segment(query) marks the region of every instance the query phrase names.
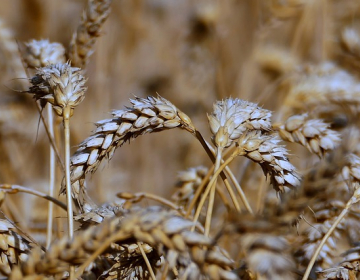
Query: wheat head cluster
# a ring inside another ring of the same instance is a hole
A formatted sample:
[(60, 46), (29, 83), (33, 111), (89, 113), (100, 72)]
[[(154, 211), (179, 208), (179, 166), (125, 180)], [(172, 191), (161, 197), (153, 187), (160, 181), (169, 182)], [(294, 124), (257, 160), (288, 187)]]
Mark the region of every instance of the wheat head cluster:
[(0, 12), (0, 212), (0, 279), (18, 280), (57, 279), (83, 280), (142, 279), (278, 280), (319, 279), (360, 280), (360, 2), (356, 0), (234, 0), (228, 1), (112, 0), (3, 0)]

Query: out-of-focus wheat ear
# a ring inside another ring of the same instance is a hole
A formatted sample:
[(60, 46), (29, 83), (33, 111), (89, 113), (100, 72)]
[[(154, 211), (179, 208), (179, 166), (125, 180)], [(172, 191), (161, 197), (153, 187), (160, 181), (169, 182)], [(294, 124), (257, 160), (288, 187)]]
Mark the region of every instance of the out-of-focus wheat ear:
[(52, 64), (61, 63), (65, 63), (66, 59), (65, 58), (65, 49), (62, 44), (55, 42), (50, 44), (49, 40), (32, 40), (25, 43), (25, 50), (23, 54), (23, 58), (28, 67), (33, 69), (46, 66)]
[(246, 252), (245, 262), (250, 271), (257, 275), (262, 279), (294, 280), (297, 279), (297, 275), (295, 275), (296, 267), (294, 258), (291, 253), (290, 242), (283, 237), (274, 235), (270, 233), (266, 234), (257, 234), (249, 233), (241, 238), (241, 243)]
[(352, 55), (356, 57), (360, 57), (360, 36), (359, 32), (355, 29), (350, 27), (346, 27), (342, 32), (341, 37), (341, 42), (344, 48)]
[(73, 36), (69, 46), (68, 57), (72, 62), (73, 66), (84, 68), (88, 62), (89, 57), (91, 56), (94, 51), (94, 45), (96, 41), (97, 37), (99, 37), (101, 33), (101, 29), (104, 23), (108, 17), (110, 13), (110, 7), (113, 0), (88, 0), (87, 3), (86, 9), (83, 13), (80, 24), (77, 29)]
[(295, 115), (286, 120), (285, 124), (278, 127), (278, 132), (282, 139), (286, 141), (299, 143), (305, 147), (311, 152), (319, 156), (320, 158), (323, 157), (326, 152), (331, 151), (337, 147), (340, 143), (340, 134), (330, 129), (328, 124), (319, 119), (308, 119), (308, 114), (303, 114), (301, 115)]
[[(7, 27), (2, 19), (0, 19), (0, 52), (2, 52), (7, 59), (3, 62), (6, 63), (6, 72), (10, 74), (12, 78), (13, 77), (22, 78), (26, 78), (26, 75), (19, 53), (18, 45), (16, 41), (12, 31)], [(20, 84), (23, 80), (19, 80)]]
[[(239, 278), (231, 270), (234, 264), (232, 260), (227, 257), (215, 246), (213, 240), (190, 230), (193, 223), (171, 211), (158, 207), (151, 207), (143, 209), (135, 209), (127, 213), (122, 217), (115, 217), (97, 226), (91, 227), (85, 231), (76, 233), (73, 239), (64, 238), (54, 243), (46, 253), (40, 253), (37, 249), (33, 251), (26, 262), (20, 266), (15, 274), (23, 277), (34, 275), (52, 276), (61, 275), (68, 268), (65, 264), (82, 265), (78, 268), (76, 277), (80, 277), (84, 270), (93, 260), (104, 252), (112, 243), (116, 243), (118, 247), (126, 247), (130, 240), (149, 244), (143, 248), (145, 252), (157, 251), (157, 257), (162, 253), (170, 268), (177, 267), (180, 277), (190, 264), (194, 264), (194, 271), (198, 278), (203, 277), (210, 279), (225, 279), (234, 280)], [(121, 259), (117, 268), (118, 276), (126, 269), (130, 276), (137, 266), (126, 262)], [(17, 279), (11, 276), (11, 279)]]
[[(95, 172), (102, 161), (106, 158), (110, 160), (118, 147), (122, 146), (126, 141), (144, 134), (162, 131), (175, 128), (180, 128), (188, 131), (194, 135), (196, 130), (189, 117), (178, 109), (170, 102), (163, 97), (159, 97), (135, 98), (130, 100), (131, 106), (123, 110), (118, 110), (113, 112), (113, 118), (102, 120), (96, 123), (97, 128), (91, 136), (86, 139), (80, 144), (78, 149), (71, 158), (71, 179), (73, 196), (83, 211), (86, 211), (84, 198), (85, 190), (85, 174)], [(62, 185), (61, 193), (65, 193), (65, 184)]]
[(12, 272), (13, 267), (20, 264), (22, 262), (27, 260), (30, 253), (31, 249), (30, 243), (23, 237), (17, 233), (13, 231), (14, 227), (11, 223), (4, 219), (0, 219), (0, 255), (1, 253), (0, 262), (0, 272), (4, 275), (9, 276)]
[(178, 206), (183, 206), (188, 209), (189, 204), (193, 197), (197, 189), (201, 184), (208, 172), (207, 168), (203, 166), (198, 166), (196, 167), (186, 169), (188, 170), (181, 171), (178, 173), (176, 186), (177, 190), (173, 194), (171, 198)]
[(285, 191), (285, 187), (292, 189), (298, 187), (300, 184), (300, 177), (296, 171), (294, 166), (290, 163), (287, 157), (288, 153), (285, 147), (279, 144), (281, 141), (276, 134), (264, 134), (260, 131), (250, 131), (241, 136), (237, 143), (239, 150), (239, 155), (245, 156), (257, 163), (261, 166), (265, 175), (270, 177), (270, 183), (276, 191), (283, 192)]
[(358, 274), (359, 270), (357, 261), (355, 262), (344, 262), (339, 265), (341, 266), (334, 267), (320, 271), (315, 272), (321, 277), (321, 279), (328, 280), (348, 280), (357, 279), (356, 276)]
[(302, 279), (303, 280), (307, 280), (311, 272), (312, 268), (315, 263), (325, 244), (342, 221), (349, 211), (352, 206), (360, 201), (360, 188), (358, 183), (357, 182), (353, 184), (353, 186), (355, 190), (352, 196), (348, 201), (345, 207), (338, 216), (330, 228), (323, 237), (321, 241), (317, 247), (309, 263)]

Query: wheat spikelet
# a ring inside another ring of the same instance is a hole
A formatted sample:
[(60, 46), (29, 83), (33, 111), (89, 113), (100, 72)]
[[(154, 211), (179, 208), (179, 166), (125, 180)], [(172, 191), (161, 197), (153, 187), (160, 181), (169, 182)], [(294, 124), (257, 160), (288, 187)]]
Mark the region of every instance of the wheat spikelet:
[(214, 110), (212, 114), (208, 116), (211, 131), (213, 135), (212, 139), (217, 147), (228, 147), (236, 140), (247, 130), (255, 130), (271, 131), (271, 121), (270, 123), (271, 112), (261, 108), (256, 104), (239, 99), (229, 98), (223, 101), (217, 101), (214, 105)]
[(270, 182), (276, 191), (285, 192), (285, 187), (294, 188), (300, 186), (300, 178), (296, 171), (294, 166), (290, 163), (287, 157), (288, 153), (286, 149), (281, 145), (279, 144), (280, 140), (276, 134), (264, 134), (260, 131), (250, 131), (241, 136), (236, 144), (237, 144), (239, 151), (239, 155), (245, 156), (257, 163), (261, 166), (265, 175), (270, 177)]
[(112, 0), (88, 0), (87, 3), (86, 11), (84, 11), (82, 17), (81, 22), (73, 36), (69, 47), (69, 51), (68, 56), (74, 66), (84, 68), (87, 63), (90, 56), (92, 55), (95, 42), (96, 42), (96, 38), (100, 36), (101, 29), (104, 23), (108, 17), (110, 13), (110, 7)]
[[(134, 210), (120, 218), (114, 218), (95, 227), (91, 227), (85, 231), (77, 234), (73, 240), (62, 239), (58, 242), (54, 243), (46, 253), (41, 255), (39, 251), (33, 251), (27, 262), (21, 265), (17, 271), (9, 279), (16, 279), (14, 275), (30, 276), (35, 274), (40, 275), (54, 275), (63, 273), (68, 268), (65, 263), (70, 263), (74, 265), (81, 264), (86, 260), (88, 255), (96, 251), (104, 241), (104, 238), (111, 236), (117, 236), (113, 241), (122, 246), (122, 244), (129, 244), (128, 240), (134, 240), (143, 242), (148, 244), (159, 252), (165, 254), (165, 258), (171, 267), (177, 266), (180, 272), (183, 266), (193, 262), (198, 266), (202, 275), (209, 277), (209, 279), (237, 279), (236, 275), (229, 271), (233, 264), (232, 261), (223, 255), (212, 246), (212, 240), (200, 234), (189, 231), (193, 223), (173, 213), (159, 207), (149, 207), (151, 208)], [(152, 252), (152, 249), (146, 245), (144, 245), (148, 252)], [(121, 276), (121, 271), (127, 267), (120, 267), (118, 272)], [(203, 249), (203, 246), (207, 246), (207, 250)]]
[(30, 252), (31, 247), (29, 242), (20, 235), (13, 231), (14, 226), (6, 220), (0, 219), (0, 250), (1, 254), (0, 261), (0, 272), (5, 275), (9, 275), (11, 273), (12, 269), (15, 265), (19, 265), (22, 262), (27, 260)]
[(338, 133), (330, 129), (329, 128), (329, 124), (324, 123), (321, 119), (308, 119), (308, 114), (303, 114), (301, 115), (295, 115), (291, 117), (286, 120), (285, 124), (278, 127), (278, 131), (281, 138), (286, 141), (299, 143), (305, 147), (311, 152), (319, 156), (319, 157), (323, 157), (325, 153), (334, 149), (340, 144), (340, 138)]
[(49, 40), (32, 40), (24, 44), (26, 48), (23, 55), (23, 58), (28, 67), (33, 68), (44, 67), (51, 64), (61, 63), (65, 63), (65, 49), (62, 44), (54, 42), (55, 43), (50, 43)]
[(52, 105), (55, 111), (59, 116), (63, 116), (63, 109), (68, 106), (70, 107), (70, 115), (72, 115), (75, 107), (85, 98), (86, 87), (84, 85), (86, 81), (81, 74), (81, 69), (77, 68), (71, 67), (69, 63), (62, 64), (54, 64), (44, 67), (38, 69), (34, 77), (30, 80), (32, 85), (27, 92), (34, 94), (34, 98), (40, 101), (43, 106), (48, 102)]
[[(189, 117), (182, 112), (166, 99), (159, 96), (158, 97), (138, 98), (130, 100), (133, 107), (130, 107), (125, 110), (118, 110), (113, 112), (113, 118), (100, 121), (96, 123), (97, 128), (94, 133), (80, 144), (78, 149), (71, 159), (71, 179), (73, 192), (73, 196), (77, 201), (81, 208), (84, 203), (83, 198), (85, 190), (84, 187), (85, 174), (90, 172), (94, 173), (104, 158), (111, 159), (116, 149), (132, 138), (135, 138), (143, 134), (161, 131), (178, 127), (195, 134), (195, 129)], [(61, 193), (66, 192), (62, 186)]]

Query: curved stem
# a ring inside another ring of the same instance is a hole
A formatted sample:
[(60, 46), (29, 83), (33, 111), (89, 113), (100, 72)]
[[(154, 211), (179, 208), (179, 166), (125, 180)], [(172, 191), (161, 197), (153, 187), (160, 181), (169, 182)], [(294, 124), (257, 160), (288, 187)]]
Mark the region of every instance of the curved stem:
[(67, 206), (65, 204), (58, 200), (46, 194), (39, 191), (21, 186), (17, 185), (5, 184), (0, 184), (0, 189), (5, 191), (11, 194), (14, 194), (18, 192), (22, 192), (31, 194), (48, 200), (54, 203), (66, 211), (67, 210)]

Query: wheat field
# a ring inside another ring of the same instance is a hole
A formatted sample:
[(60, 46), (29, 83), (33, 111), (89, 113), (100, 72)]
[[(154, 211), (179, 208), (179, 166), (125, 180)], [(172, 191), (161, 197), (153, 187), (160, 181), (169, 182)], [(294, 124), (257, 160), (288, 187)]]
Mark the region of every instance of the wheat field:
[(135, 279), (288, 280), (325, 279), (360, 280), (360, 122), (360, 2), (356, 0), (223, 0), (180, 1), (172, 0), (2, 0), (0, 13), (0, 279), (79, 279), (88, 280)]

